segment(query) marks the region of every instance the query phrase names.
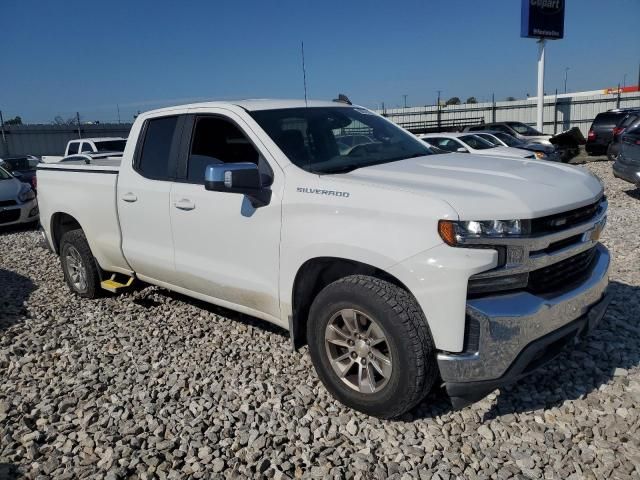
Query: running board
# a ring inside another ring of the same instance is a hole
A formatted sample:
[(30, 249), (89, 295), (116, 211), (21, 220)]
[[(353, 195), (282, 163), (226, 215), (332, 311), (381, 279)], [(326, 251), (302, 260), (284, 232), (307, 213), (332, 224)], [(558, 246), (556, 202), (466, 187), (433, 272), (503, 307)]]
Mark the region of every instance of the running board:
[(116, 280), (116, 274), (113, 274), (110, 279), (101, 281), (101, 288), (105, 290), (109, 291), (113, 293), (117, 293), (131, 286), (134, 280), (134, 277), (126, 277), (127, 279), (126, 283), (121, 283)]

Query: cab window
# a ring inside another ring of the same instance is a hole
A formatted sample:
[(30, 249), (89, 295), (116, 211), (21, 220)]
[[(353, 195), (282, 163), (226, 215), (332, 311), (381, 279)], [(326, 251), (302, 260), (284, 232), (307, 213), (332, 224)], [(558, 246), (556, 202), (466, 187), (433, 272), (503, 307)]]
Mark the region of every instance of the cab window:
[(256, 149), (250, 141), (236, 125), (223, 118), (210, 116), (196, 118), (189, 153), (187, 168), (187, 183), (204, 184), (205, 171), (207, 166), (216, 164), (249, 162), (258, 165), (261, 170), (268, 168)]

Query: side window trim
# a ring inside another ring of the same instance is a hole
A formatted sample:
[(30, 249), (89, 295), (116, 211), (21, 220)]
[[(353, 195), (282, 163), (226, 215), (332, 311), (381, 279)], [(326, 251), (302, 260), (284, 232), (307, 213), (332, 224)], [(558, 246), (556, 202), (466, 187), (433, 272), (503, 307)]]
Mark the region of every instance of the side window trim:
[(261, 150), (247, 133), (247, 129), (242, 127), (238, 122), (228, 116), (218, 113), (193, 113), (185, 115), (184, 127), (182, 131), (180, 142), (180, 150), (178, 156), (177, 174), (174, 181), (180, 183), (196, 184), (188, 180), (188, 163), (190, 155), (192, 139), (195, 132), (195, 127), (198, 119), (203, 118), (217, 118), (229, 122), (239, 130), (250, 143), (258, 154), (260, 160), (264, 161), (271, 177), (271, 181), (273, 181), (274, 171), (266, 157)]
[[(186, 114), (173, 114), (148, 118), (144, 123), (137, 141), (132, 164), (133, 169), (144, 178), (157, 181), (175, 181), (177, 172), (178, 154), (180, 151), (181, 138), (185, 121)], [(171, 117), (177, 117), (176, 127), (173, 134), (169, 155), (168, 168), (168, 173), (167, 178), (154, 178), (144, 174), (140, 168), (143, 146), (145, 141), (149, 124), (153, 120)]]

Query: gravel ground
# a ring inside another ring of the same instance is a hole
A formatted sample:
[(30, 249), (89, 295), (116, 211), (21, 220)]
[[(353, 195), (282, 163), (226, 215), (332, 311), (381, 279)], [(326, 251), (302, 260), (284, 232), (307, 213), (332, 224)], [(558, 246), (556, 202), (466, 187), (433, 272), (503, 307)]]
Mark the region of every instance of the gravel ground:
[(306, 348), (292, 355), (287, 333), (265, 323), (152, 287), (92, 302), (71, 296), (64, 284), (57, 257), (37, 246), (37, 232), (26, 230), (3, 231), (0, 236), (0, 478), (201, 478), (343, 478), (366, 479), (530, 478), (567, 479), (640, 478), (640, 328), (638, 324), (640, 307), (640, 192), (612, 176), (608, 161), (584, 165), (605, 180), (611, 209), (604, 241), (613, 252), (612, 287), (616, 298), (596, 332), (531, 377), (460, 411), (452, 411), (443, 392), (435, 392), (411, 414), (395, 421), (381, 421), (348, 410), (330, 397), (315, 376)]

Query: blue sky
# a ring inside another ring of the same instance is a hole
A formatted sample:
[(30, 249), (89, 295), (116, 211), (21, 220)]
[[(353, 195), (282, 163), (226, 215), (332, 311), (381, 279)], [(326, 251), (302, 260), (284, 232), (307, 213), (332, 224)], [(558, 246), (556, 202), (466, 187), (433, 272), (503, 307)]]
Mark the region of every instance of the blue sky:
[[(304, 39), (309, 98), (333, 99), (339, 91), (348, 94), (353, 101), (373, 108), (384, 101), (389, 108), (402, 104), (405, 93), (409, 105), (433, 104), (439, 89), (444, 97), (490, 99), (493, 92), (497, 99), (536, 93), (536, 41), (519, 37), (520, 0), (340, 1), (329, 0), (195, 1), (134, 0), (88, 1), (2, 0), (0, 21), (3, 43), (0, 67), (0, 106), (5, 118), (20, 114), (26, 122), (50, 122), (57, 114), (67, 118), (79, 110), (84, 120), (116, 120), (118, 103), (122, 120), (130, 120), (134, 112), (193, 100), (269, 97), (301, 98), (303, 93), (299, 42)], [(640, 0), (567, 0), (565, 39), (548, 43), (546, 91), (562, 90), (565, 67), (569, 67), (568, 90), (591, 90), (617, 85), (627, 73), (627, 85), (637, 83), (640, 54)]]

